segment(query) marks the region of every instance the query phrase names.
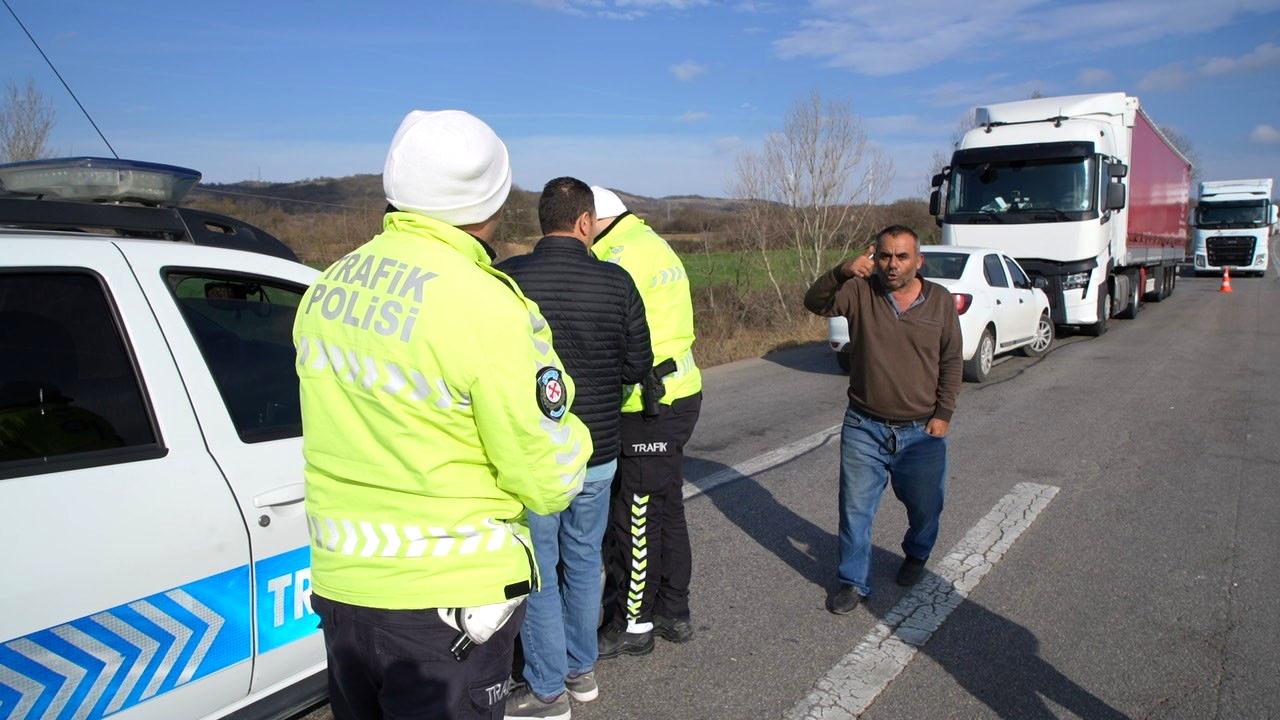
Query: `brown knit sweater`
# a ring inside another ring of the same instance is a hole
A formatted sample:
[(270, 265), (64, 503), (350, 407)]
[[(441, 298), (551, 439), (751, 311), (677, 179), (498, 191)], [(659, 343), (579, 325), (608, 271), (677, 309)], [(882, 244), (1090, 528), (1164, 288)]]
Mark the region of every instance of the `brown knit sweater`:
[(956, 399), (962, 380), (962, 336), (953, 297), (944, 287), (923, 279), (923, 302), (898, 316), (878, 277), (846, 279), (838, 267), (819, 277), (807, 291), (804, 302), (807, 309), (816, 314), (829, 317), (845, 316), (849, 324), (851, 371), (848, 395), (855, 409), (890, 421), (912, 421), (936, 418), (949, 422), (956, 407)]

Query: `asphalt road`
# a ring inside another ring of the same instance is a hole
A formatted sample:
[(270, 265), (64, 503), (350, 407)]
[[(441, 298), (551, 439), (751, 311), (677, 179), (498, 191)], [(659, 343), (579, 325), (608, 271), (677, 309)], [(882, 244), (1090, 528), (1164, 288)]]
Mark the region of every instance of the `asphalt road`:
[[(1066, 337), (1043, 359), (1012, 358), (998, 365), (986, 385), (965, 385), (952, 428), (947, 508), (932, 565), (1019, 482), (1059, 487), (1057, 495), (867, 709), (865, 718), (1272, 718), (1280, 716), (1280, 483), (1280, 279), (1234, 279), (1235, 294), (1219, 295), (1217, 279), (1181, 278), (1173, 298), (1144, 306), (1136, 321), (1117, 321), (1103, 338)], [(696, 567), (692, 600), (697, 637), (685, 646), (660, 641), (652, 655), (601, 662), (599, 701), (574, 707), (575, 718), (773, 718), (788, 714), (826, 673), (861, 641), (907, 592), (893, 584), (906, 517), (893, 496), (887, 495), (876, 523), (872, 603), (848, 616), (831, 616), (823, 605), (835, 582), (837, 437), (770, 469), (717, 486), (687, 502)], [(707, 371), (703, 416), (688, 452), (687, 473), (695, 482), (839, 424), (845, 403), (843, 379), (828, 351), (818, 344)]]

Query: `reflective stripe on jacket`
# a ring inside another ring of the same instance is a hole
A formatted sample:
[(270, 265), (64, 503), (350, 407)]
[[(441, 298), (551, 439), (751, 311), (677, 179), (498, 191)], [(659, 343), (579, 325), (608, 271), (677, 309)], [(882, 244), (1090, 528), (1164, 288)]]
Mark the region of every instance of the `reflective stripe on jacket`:
[(512, 280), (493, 268), (481, 244), (464, 231), (413, 213), (391, 212), (384, 218), (384, 232), (332, 265), (303, 296), (294, 329), (303, 416), (307, 519), (311, 535), (312, 589), (324, 597), (360, 606), (393, 609), (474, 606), (526, 593), (537, 582), (524, 507), (546, 514), (562, 510), (579, 490), (592, 449), (586, 428), (570, 411), (574, 389), (552, 347), (550, 330), (533, 302), (525, 299)]
[[(692, 303), (688, 278), (681, 260), (665, 240), (658, 235), (640, 218), (630, 213), (625, 213), (593, 244), (592, 251), (601, 260), (619, 265), (630, 273), (639, 291), (645, 307), (652, 345), (655, 366), (668, 359), (676, 360), (677, 370), (664, 378), (666, 392), (660, 402), (667, 404), (702, 391), (701, 375), (691, 351), (695, 338)], [(639, 386), (629, 387), (622, 412), (640, 412), (642, 407)]]

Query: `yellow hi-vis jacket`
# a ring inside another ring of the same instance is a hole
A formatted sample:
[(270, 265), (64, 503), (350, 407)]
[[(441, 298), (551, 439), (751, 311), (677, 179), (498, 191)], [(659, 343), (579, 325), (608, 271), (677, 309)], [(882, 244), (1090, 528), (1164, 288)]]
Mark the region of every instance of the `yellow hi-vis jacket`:
[(329, 267), (301, 299), (294, 328), (303, 422), (307, 517), (311, 534), (312, 589), (324, 598), (366, 607), (394, 609), (477, 606), (527, 594), (538, 582), (524, 508), (547, 515), (564, 509), (580, 489), (592, 446), (587, 428), (570, 411), (574, 389), (552, 347), (550, 330), (537, 308), (507, 276), (493, 268), (481, 244), (466, 232), (420, 215), (393, 211), (384, 218), (384, 232)]
[[(665, 391), (660, 403), (669, 405), (676, 400), (694, 395), (702, 389), (701, 374), (694, 361), (692, 349), (695, 338), (692, 303), (688, 278), (681, 261), (666, 241), (657, 234), (640, 218), (628, 212), (619, 217), (594, 243), (591, 250), (601, 260), (619, 265), (631, 275), (643, 300), (650, 332), (655, 366), (668, 359), (676, 360), (676, 371), (664, 377)], [(627, 390), (622, 412), (638, 412), (642, 410), (640, 386), (631, 386)]]

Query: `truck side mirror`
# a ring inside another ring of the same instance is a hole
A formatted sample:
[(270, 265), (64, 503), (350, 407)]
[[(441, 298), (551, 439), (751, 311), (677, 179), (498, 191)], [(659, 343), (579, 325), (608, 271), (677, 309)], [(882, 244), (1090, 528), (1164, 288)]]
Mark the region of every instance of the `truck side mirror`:
[(937, 217), (940, 215), (941, 209), (941, 195), (939, 189), (935, 189), (930, 193), (929, 206), (929, 212), (932, 216)]
[(1110, 178), (1123, 178), (1127, 176), (1128, 172), (1128, 166), (1122, 163), (1112, 163), (1108, 165)]
[(1107, 191), (1106, 206), (1106, 210), (1118, 210), (1123, 209), (1126, 205), (1126, 186), (1118, 182), (1108, 183)]
[(944, 171), (936, 174), (931, 177), (930, 187), (935, 188), (939, 188), (943, 183), (946, 177), (945, 169)]

